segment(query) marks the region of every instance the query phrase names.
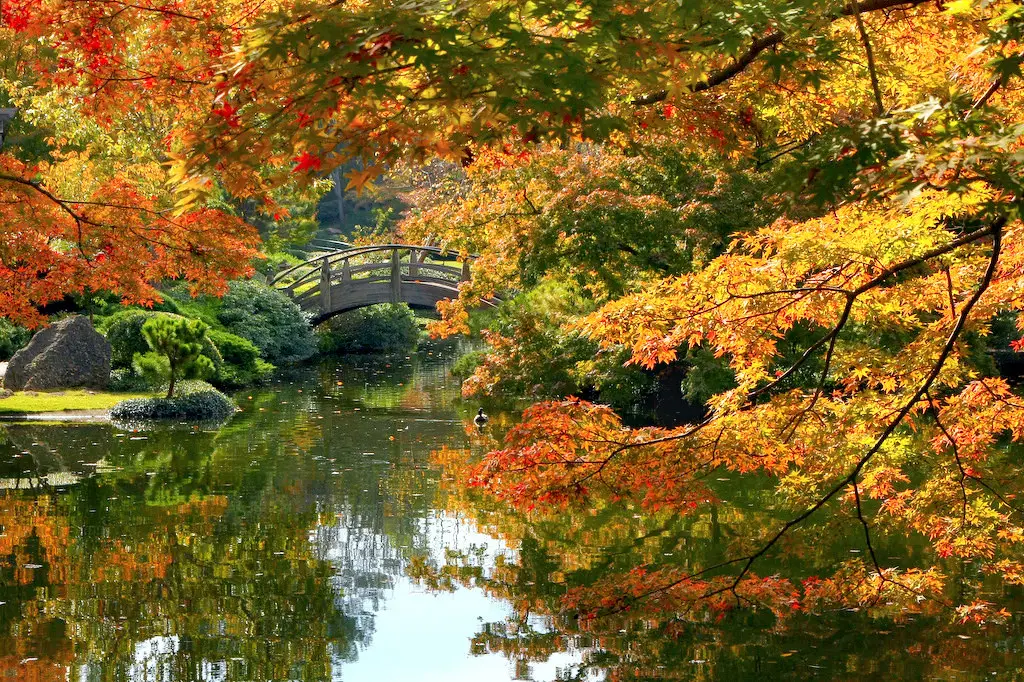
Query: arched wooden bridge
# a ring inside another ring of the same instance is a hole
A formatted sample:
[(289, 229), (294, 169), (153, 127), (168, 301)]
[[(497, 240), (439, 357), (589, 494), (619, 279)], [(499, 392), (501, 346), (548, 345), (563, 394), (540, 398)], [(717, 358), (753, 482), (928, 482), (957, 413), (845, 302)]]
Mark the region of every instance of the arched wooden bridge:
[[(278, 273), (271, 281), (272, 285), (290, 296), (317, 324), (337, 314), (374, 304), (403, 302), (414, 308), (433, 309), (440, 300), (458, 298), (458, 285), (470, 277), (472, 256), (462, 258), (436, 247), (401, 244), (390, 244), (355, 247), (335, 242), (340, 248), (322, 253), (300, 264)], [(485, 305), (494, 306), (499, 301), (492, 299), (480, 301)]]

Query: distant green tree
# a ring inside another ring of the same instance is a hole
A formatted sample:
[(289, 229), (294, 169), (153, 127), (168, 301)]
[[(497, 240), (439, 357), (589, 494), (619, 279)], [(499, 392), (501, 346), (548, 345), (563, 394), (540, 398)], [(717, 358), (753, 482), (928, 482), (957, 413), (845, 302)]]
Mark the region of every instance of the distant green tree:
[(175, 385), (179, 379), (206, 378), (214, 374), (215, 366), (211, 359), (202, 354), (208, 326), (200, 320), (159, 316), (149, 319), (142, 325), (142, 332), (151, 350), (144, 354), (136, 353), (133, 360), (136, 370), (154, 384), (168, 381), (167, 399), (173, 397)]

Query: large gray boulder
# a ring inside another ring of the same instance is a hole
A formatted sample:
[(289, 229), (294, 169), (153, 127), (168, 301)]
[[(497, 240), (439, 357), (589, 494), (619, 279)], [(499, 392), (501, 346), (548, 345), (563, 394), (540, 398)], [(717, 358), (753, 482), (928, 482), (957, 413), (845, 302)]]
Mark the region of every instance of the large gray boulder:
[(104, 388), (108, 383), (111, 367), (111, 347), (108, 341), (93, 328), (89, 320), (82, 316), (74, 316), (61, 320), (38, 332), (26, 347), (18, 351), (9, 362), (3, 380), (4, 388), (11, 390), (43, 390), (79, 387)]

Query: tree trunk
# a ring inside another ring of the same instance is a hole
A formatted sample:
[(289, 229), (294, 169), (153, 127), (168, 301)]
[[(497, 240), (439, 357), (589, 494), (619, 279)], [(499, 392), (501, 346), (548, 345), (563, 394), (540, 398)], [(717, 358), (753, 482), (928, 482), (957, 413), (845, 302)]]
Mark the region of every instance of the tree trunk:
[(343, 177), (340, 168), (332, 173), (333, 186), (338, 212), (338, 216), (339, 230), (343, 232), (345, 226), (344, 193), (343, 185), (341, 183)]

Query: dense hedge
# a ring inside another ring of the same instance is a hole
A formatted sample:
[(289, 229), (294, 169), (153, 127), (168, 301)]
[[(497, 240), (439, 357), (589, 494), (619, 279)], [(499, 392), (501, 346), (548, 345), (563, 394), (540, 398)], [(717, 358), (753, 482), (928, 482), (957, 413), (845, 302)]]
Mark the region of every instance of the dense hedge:
[(338, 315), (327, 322), (317, 330), (319, 351), (324, 354), (409, 352), (415, 348), (421, 334), (413, 311), (405, 304), (379, 304)]
[(299, 307), (282, 293), (259, 282), (251, 280), (238, 280), (230, 283), (228, 291), (221, 301), (221, 309), (217, 314), (218, 321), (230, 332), (250, 341), (259, 348), (263, 359), (274, 364), (282, 364), (302, 361), (313, 355), (317, 349), (310, 325)]
[(118, 312), (102, 320), (100, 324), (100, 331), (103, 332), (111, 346), (111, 364), (114, 369), (130, 368), (135, 353), (146, 353), (149, 349), (140, 329), (145, 321), (156, 313), (135, 309), (127, 309)]
[(231, 399), (205, 382), (197, 381), (186, 381), (179, 385), (176, 396), (170, 399), (162, 397), (131, 399), (120, 402), (111, 409), (111, 418), (124, 422), (131, 422), (168, 419), (195, 421), (223, 421), (235, 412), (236, 406)]
[[(209, 381), (219, 388), (237, 388), (258, 383), (268, 377), (277, 365), (305, 360), (316, 352), (316, 340), (308, 321), (298, 306), (280, 292), (257, 280), (239, 280), (230, 283), (228, 293), (221, 299), (212, 297), (186, 298), (185, 294), (172, 287), (166, 294), (164, 307), (173, 312), (134, 308), (121, 309), (100, 320), (98, 327), (112, 345), (112, 369), (128, 369), (128, 373), (118, 373), (115, 384), (137, 389), (140, 385), (132, 370), (134, 356), (150, 351), (142, 331), (143, 324), (156, 315), (201, 319), (212, 327), (207, 333), (202, 354), (214, 362), (215, 372)], [(2, 352), (2, 329), (0, 329), (0, 352)]]

